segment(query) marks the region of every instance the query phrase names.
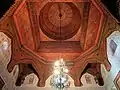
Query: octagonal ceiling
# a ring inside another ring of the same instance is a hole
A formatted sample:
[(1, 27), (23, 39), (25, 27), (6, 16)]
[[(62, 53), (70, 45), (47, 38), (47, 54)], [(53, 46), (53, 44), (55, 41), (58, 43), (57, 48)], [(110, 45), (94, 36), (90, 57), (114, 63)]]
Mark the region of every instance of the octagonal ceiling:
[(40, 11), (39, 20), (40, 18), (39, 22), (40, 20), (40, 25), (39, 25), (42, 31), (46, 36), (55, 40), (65, 40), (73, 37), (78, 31), (80, 27), (81, 23), (81, 17), (79, 9), (71, 2), (48, 2)]
[(29, 0), (24, 0), (20, 5), (15, 12), (13, 16), (14, 16), (15, 24), (16, 24), (22, 46), (23, 46), (31, 51), (31, 53), (35, 54), (42, 58), (47, 62), (50, 62), (55, 60), (61, 57), (65, 60), (70, 61), (76, 61), (78, 57), (80, 57), (86, 53), (89, 52), (95, 48), (99, 40), (100, 32), (101, 28), (101, 24), (103, 20), (103, 16), (102, 12), (92, 1), (88, 0), (78, 0), (75, 2), (61, 2), (53, 0), (46, 0), (48, 1), (40, 0), (33, 0), (35, 1)]

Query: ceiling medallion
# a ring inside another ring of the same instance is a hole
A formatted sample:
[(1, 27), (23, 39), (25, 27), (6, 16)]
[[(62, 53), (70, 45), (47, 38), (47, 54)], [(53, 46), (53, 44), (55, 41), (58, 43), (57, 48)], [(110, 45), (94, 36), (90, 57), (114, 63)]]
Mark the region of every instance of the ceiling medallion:
[(65, 40), (70, 38), (74, 36), (78, 31), (80, 27), (81, 23), (81, 18), (79, 9), (71, 2), (50, 2), (46, 4), (41, 10), (39, 16), (39, 21), (40, 27), (43, 33), (50, 38), (57, 40)]

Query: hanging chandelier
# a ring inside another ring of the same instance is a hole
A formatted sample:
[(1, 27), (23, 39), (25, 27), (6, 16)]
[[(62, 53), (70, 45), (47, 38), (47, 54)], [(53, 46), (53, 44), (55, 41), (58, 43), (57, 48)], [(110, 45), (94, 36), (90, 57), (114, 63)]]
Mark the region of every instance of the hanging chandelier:
[(68, 81), (69, 77), (68, 79), (68, 74), (67, 73), (69, 72), (66, 66), (64, 61), (62, 60), (64, 59), (60, 59), (60, 60), (55, 62), (53, 68), (54, 68), (53, 75), (50, 81), (50, 85), (55, 88), (59, 90), (63, 90), (64, 88), (68, 88), (70, 86), (70, 82)]

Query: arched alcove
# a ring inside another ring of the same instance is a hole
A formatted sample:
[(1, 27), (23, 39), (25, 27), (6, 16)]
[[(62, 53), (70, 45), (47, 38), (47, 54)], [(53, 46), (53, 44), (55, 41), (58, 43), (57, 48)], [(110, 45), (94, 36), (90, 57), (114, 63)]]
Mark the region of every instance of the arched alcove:
[(86, 72), (86, 73), (83, 74), (81, 78), (81, 81), (84, 87), (85, 86), (90, 84), (94, 85), (97, 84), (95, 80), (94, 76)]
[[(21, 86), (22, 84), (26, 85), (24, 84), (30, 84), (37, 85), (38, 83), (37, 82), (39, 81), (37, 73), (33, 67), (32, 64), (25, 64), (21, 63), (20, 65), (19, 63), (19, 74), (16, 82), (16, 86)], [(32, 83), (31, 84), (31, 82), (32, 82)]]
[[(103, 78), (102, 78), (100, 66), (102, 64), (98, 63), (88, 63), (86, 67), (81, 74), (80, 81), (81, 79), (81, 77), (86, 73), (90, 74), (94, 77), (95, 83), (101, 86), (105, 85), (104, 84)], [(82, 81), (81, 80), (81, 82), (82, 82)]]
[(36, 74), (34, 73), (32, 73), (26, 76), (24, 81), (22, 85), (33, 85), (37, 86), (39, 80)]

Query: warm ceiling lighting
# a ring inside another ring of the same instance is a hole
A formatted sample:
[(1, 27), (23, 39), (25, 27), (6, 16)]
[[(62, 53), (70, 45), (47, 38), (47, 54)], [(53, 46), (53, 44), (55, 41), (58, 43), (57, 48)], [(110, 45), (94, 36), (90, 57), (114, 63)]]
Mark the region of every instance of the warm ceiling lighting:
[(62, 58), (60, 60), (55, 62), (54, 65), (54, 72), (57, 73), (55, 72), (59, 73), (57, 72), (62, 73), (68, 73), (69, 72), (65, 64), (65, 63)]
[(67, 73), (69, 72), (67, 68), (64, 70), (66, 74)]
[(56, 61), (54, 64), (54, 66), (59, 66), (60, 65), (59, 61)]
[[(54, 63), (54, 71), (53, 71), (53, 77), (51, 78), (50, 84), (51, 86), (60, 89), (66, 88), (69, 87), (70, 83), (67, 83), (68, 80), (68, 74), (67, 74), (70, 71), (67, 69), (67, 66), (65, 65), (65, 63), (62, 58)], [(67, 83), (67, 84), (66, 83)]]
[(57, 70), (54, 70), (54, 74), (57, 75), (61, 73)]

